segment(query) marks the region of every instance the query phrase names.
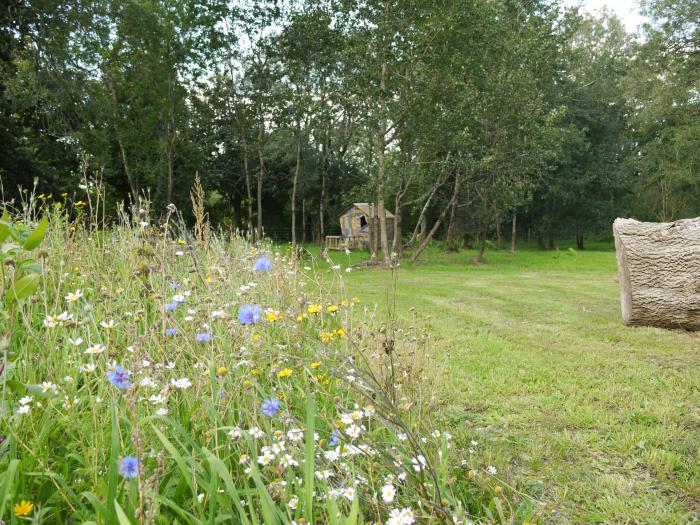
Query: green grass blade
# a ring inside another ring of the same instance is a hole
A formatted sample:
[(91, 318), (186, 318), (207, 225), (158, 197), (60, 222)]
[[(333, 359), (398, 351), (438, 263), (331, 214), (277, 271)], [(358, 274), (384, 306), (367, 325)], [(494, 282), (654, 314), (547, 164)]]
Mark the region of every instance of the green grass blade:
[(3, 484), (2, 496), (0, 500), (0, 516), (4, 516), (5, 506), (11, 495), (11, 491), (14, 480), (19, 464), (19, 459), (12, 459), (10, 462), (6, 471), (2, 476)]
[(81, 495), (89, 501), (95, 510), (97, 514), (101, 516), (104, 520), (105, 524), (110, 525), (118, 525), (117, 517), (113, 511), (107, 508), (107, 506), (101, 502), (95, 494), (91, 492), (83, 492)]
[(159, 496), (158, 500), (166, 506), (185, 519), (186, 522), (191, 523), (200, 523), (195, 516), (183, 509), (170, 499), (163, 496)]
[(252, 466), (252, 476), (260, 499), (260, 503), (264, 521), (266, 525), (273, 525), (280, 522), (280, 518), (284, 521), (285, 517), (275, 504), (264, 483), (257, 465), (253, 461)]
[(229, 496), (238, 512), (239, 518), (243, 525), (248, 525), (250, 522), (244, 507), (241, 504), (241, 497), (233, 482), (231, 475), (222, 460), (217, 457), (209, 451), (205, 450), (205, 455), (210, 465), (212, 472), (218, 474), (223, 481)]
[(345, 521), (346, 525), (357, 525), (359, 516), (359, 497), (357, 493), (356, 493), (351, 506), (351, 510), (348, 516)]
[(154, 426), (152, 426), (153, 431), (176, 463), (193, 497), (193, 500), (201, 513), (201, 507), (197, 498), (197, 490), (193, 483), (193, 473), (191, 468), (187, 464), (184, 458), (176, 448), (165, 435), (164, 435)]
[(111, 414), (111, 439), (110, 460), (107, 481), (107, 501), (110, 505), (116, 498), (118, 486), (118, 469), (119, 457), (121, 448), (119, 426), (116, 408), (113, 404)]
[(113, 503), (114, 505), (119, 525), (133, 525), (131, 521), (127, 516), (125, 512), (115, 499)]
[(315, 458), (315, 444), (314, 440), (315, 428), (315, 402), (312, 394), (307, 394), (306, 411), (305, 455), (303, 477), (304, 475), (304, 516), (308, 523), (313, 523), (313, 502), (314, 480)]

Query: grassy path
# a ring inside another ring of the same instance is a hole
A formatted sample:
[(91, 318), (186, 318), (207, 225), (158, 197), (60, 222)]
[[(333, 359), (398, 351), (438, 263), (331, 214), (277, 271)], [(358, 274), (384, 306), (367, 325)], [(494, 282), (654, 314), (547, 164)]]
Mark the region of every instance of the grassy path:
[[(449, 374), (442, 386), (444, 413), (460, 446), (466, 448), (473, 437), (479, 435), (485, 459), (523, 490), (545, 502), (547, 519), (554, 523), (681, 523), (700, 518), (700, 336), (690, 333), (649, 328), (624, 328), (619, 312), (614, 253), (610, 251), (562, 252), (521, 251), (516, 257), (494, 252), (487, 254), (487, 265), (473, 266), (470, 252), (448, 255), (430, 253), (424, 264), (404, 265), (399, 272), (396, 298), (398, 315), (407, 315), (410, 307), (431, 318), (432, 330), (440, 336), (434, 352), (448, 361)], [(385, 306), (390, 278), (387, 272), (366, 270), (349, 274), (349, 291), (364, 301)], [(344, 255), (334, 254), (338, 261), (348, 262)]]

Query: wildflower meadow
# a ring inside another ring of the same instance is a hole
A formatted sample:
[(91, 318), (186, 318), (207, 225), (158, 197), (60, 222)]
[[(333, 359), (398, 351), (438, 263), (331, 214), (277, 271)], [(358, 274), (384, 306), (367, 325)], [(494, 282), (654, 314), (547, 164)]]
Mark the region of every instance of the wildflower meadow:
[(4, 523), (102, 523), (106, 524), (181, 523), (380, 523), (404, 525), (421, 522), (439, 523), (508, 522), (518, 511), (500, 493), (486, 488), (474, 471), (453, 458), (450, 435), (429, 417), (438, 365), (430, 362), (425, 350), (435, 341), (420, 323), (406, 325), (377, 316), (372, 306), (346, 293), (342, 268), (314, 259), (296, 257), (265, 242), (252, 243), (234, 233), (214, 232), (201, 225), (195, 238), (172, 207), (159, 216), (147, 210), (120, 213), (120, 220), (108, 228), (96, 228), (89, 216), (57, 206), (40, 210), (27, 205), (17, 213), (5, 213), (1, 222), (3, 305), (2, 425), (0, 443), (0, 515)]

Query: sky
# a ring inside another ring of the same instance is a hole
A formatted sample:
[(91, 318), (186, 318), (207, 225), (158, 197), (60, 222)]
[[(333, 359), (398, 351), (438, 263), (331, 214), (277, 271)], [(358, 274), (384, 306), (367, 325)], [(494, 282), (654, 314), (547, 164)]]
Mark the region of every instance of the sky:
[(635, 31), (640, 24), (644, 22), (645, 19), (639, 12), (638, 0), (564, 0), (567, 5), (581, 5), (584, 10), (594, 14), (605, 8), (614, 13), (622, 20), (627, 30), (631, 32)]

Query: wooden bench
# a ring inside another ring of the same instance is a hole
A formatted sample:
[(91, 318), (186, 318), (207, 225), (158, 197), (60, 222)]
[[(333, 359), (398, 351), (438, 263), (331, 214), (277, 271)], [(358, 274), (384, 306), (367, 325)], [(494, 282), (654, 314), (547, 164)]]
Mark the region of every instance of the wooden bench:
[(342, 250), (346, 249), (346, 244), (345, 239), (341, 236), (325, 236), (325, 249), (330, 250)]

